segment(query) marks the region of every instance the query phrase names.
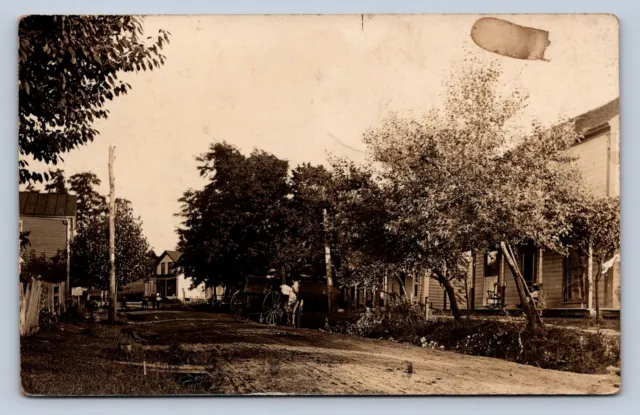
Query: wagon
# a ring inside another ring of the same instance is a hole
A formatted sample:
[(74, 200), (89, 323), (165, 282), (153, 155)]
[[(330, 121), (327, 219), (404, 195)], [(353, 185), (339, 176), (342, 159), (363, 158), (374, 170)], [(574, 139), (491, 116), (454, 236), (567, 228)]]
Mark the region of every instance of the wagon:
[[(233, 294), (230, 303), (231, 312), (235, 320), (245, 320), (257, 317), (260, 322), (268, 324), (281, 324), (286, 322), (284, 307), (289, 298), (281, 293), (281, 281), (275, 278), (271, 279), (264, 277), (251, 276), (246, 278), (245, 286)], [(311, 311), (327, 311), (326, 282), (318, 281), (303, 281), (299, 283), (298, 304), (295, 310), (294, 325), (300, 327), (303, 309), (307, 309)], [(334, 301), (338, 298), (340, 293), (338, 289), (334, 288), (332, 294)]]

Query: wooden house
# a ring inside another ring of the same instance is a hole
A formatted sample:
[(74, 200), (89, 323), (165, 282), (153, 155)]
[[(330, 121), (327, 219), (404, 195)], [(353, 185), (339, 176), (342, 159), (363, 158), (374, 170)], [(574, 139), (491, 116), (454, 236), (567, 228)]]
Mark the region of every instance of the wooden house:
[(185, 303), (192, 302), (203, 302), (207, 300), (207, 291), (203, 282), (195, 288), (191, 279), (185, 276), (178, 262), (183, 253), (176, 251), (164, 251), (156, 261), (155, 274), (150, 280), (145, 283), (144, 292), (144, 296), (153, 296), (157, 294), (164, 298), (171, 299), (177, 299)]
[[(26, 192), (19, 192), (19, 224), (21, 232), (28, 232), (28, 238), (30, 245), (27, 249), (34, 252), (38, 256), (43, 254), (48, 258), (52, 258), (58, 255), (70, 252), (70, 244), (76, 229), (76, 211), (77, 199), (75, 195), (52, 193)], [(66, 255), (66, 274), (57, 276), (59, 281), (52, 282), (68, 281), (70, 269), (70, 255)]]

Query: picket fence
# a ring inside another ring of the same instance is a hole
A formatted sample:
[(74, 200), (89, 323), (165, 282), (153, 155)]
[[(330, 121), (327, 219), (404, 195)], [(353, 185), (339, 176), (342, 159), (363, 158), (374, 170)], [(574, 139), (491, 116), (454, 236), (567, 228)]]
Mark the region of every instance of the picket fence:
[(38, 280), (33, 280), (25, 284), (20, 282), (19, 292), (20, 294), (20, 336), (28, 336), (37, 332), (39, 328), (39, 320), (40, 310), (48, 310), (59, 316), (65, 311), (65, 283), (49, 283)]

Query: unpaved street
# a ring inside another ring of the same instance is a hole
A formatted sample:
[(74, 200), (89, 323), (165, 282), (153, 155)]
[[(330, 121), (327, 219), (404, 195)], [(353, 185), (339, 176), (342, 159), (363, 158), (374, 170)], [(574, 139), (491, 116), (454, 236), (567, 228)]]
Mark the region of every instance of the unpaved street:
[(268, 326), (250, 322), (236, 322), (229, 315), (175, 311), (145, 312), (137, 311), (138, 321), (128, 325), (138, 338), (154, 339), (145, 348), (162, 350), (178, 343), (189, 351), (212, 351), (217, 358), (214, 366), (201, 367), (222, 380), (219, 392), (233, 394), (261, 393), (332, 394), (605, 394), (615, 393), (619, 379), (608, 375), (585, 375), (541, 369), (490, 358), (468, 356), (460, 354), (349, 336), (329, 334), (313, 330)]

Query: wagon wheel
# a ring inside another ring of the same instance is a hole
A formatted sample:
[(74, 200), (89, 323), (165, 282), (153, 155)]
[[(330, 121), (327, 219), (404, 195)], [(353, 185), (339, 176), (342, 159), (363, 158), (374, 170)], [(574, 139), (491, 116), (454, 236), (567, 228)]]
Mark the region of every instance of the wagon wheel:
[(275, 291), (270, 291), (265, 297), (263, 303), (263, 309), (261, 317), (261, 321), (271, 325), (275, 324), (280, 322), (283, 315), (282, 300), (281, 295)]
[(230, 309), (234, 320), (246, 320), (245, 309), (246, 303), (244, 294), (240, 289), (233, 294), (232, 298), (231, 296)]
[(296, 310), (296, 314), (294, 318), (294, 323), (295, 327), (299, 328), (301, 327), (303, 311), (304, 300), (300, 300), (298, 304), (298, 306)]

